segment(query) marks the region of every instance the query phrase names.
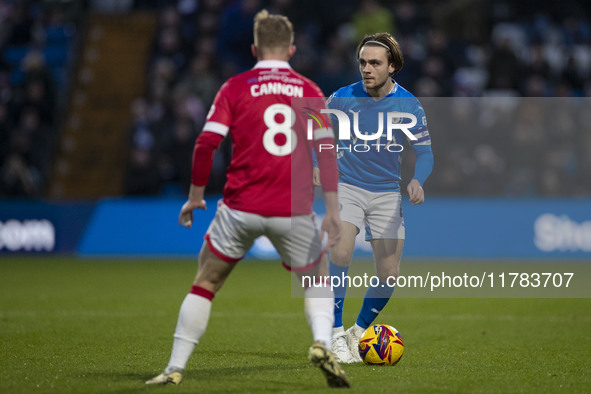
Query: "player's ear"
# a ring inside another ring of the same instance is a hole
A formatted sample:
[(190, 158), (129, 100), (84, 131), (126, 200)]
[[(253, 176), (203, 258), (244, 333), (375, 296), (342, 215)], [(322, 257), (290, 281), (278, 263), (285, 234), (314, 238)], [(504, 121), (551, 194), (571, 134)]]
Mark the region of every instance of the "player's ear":
[(288, 51), (289, 58), (290, 58), (295, 54), (296, 50), (296, 46), (294, 45), (290, 45)]
[(389, 74), (392, 75), (393, 75), (396, 70), (393, 62), (389, 64)]
[(251, 44), (251, 52), (254, 57), (258, 59), (258, 52), (257, 47), (253, 44)]

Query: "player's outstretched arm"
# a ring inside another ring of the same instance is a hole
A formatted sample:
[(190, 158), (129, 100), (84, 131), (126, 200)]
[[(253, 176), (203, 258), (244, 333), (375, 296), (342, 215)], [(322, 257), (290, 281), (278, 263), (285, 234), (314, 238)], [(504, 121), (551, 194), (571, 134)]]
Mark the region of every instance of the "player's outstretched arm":
[(193, 209), (201, 209), (206, 210), (206, 203), (204, 199), (203, 200), (205, 186), (196, 186), (192, 184), (190, 187), (190, 190), (188, 199), (183, 205), (180, 212), (179, 217), (179, 224), (186, 227), (191, 228), (193, 220)]

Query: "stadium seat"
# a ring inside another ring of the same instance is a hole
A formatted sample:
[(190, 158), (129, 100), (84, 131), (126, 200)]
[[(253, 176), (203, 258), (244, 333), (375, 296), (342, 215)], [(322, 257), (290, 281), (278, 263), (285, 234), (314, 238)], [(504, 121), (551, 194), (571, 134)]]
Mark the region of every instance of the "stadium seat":
[(57, 45), (49, 45), (43, 48), (43, 52), (45, 59), (46, 64), (49, 68), (60, 67), (64, 66), (66, 63), (68, 55), (68, 46), (64, 44), (59, 44)]
[(22, 61), (29, 51), (31, 49), (27, 46), (10, 46), (5, 49), (3, 53), (5, 60), (13, 67), (19, 67)]
[(73, 25), (66, 25), (64, 26), (53, 26), (45, 28), (45, 41), (47, 45), (67, 45), (74, 34), (76, 29)]
[(12, 71), (10, 75), (10, 81), (11, 85), (15, 86), (20, 84), (23, 81), (24, 77), (24, 72), (19, 68), (17, 68)]

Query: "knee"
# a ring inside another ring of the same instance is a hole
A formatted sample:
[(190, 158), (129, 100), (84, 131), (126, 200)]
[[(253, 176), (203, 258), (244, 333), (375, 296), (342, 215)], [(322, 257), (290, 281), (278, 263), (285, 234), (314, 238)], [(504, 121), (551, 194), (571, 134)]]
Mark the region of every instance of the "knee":
[(392, 277), (397, 278), (399, 275), (399, 266), (398, 262), (393, 264), (389, 264), (378, 267), (377, 271), (377, 275), (381, 281), (387, 281), (388, 278)]
[(222, 287), (225, 281), (226, 277), (219, 272), (208, 269), (200, 269), (197, 274), (194, 280), (193, 285), (199, 286), (215, 293)]
[(338, 248), (334, 247), (330, 249), (330, 261), (335, 264), (337, 265), (344, 266), (349, 266), (351, 261), (352, 255), (349, 251), (342, 248)]
[(217, 290), (217, 289), (223, 281), (219, 276), (207, 275), (208, 276), (202, 275), (197, 275), (193, 283), (193, 284), (213, 291)]
[(381, 275), (378, 275), (379, 279), (383, 282), (389, 282), (387, 281), (391, 278), (398, 278), (399, 274), (399, 271), (397, 270), (392, 270), (387, 272), (386, 272)]

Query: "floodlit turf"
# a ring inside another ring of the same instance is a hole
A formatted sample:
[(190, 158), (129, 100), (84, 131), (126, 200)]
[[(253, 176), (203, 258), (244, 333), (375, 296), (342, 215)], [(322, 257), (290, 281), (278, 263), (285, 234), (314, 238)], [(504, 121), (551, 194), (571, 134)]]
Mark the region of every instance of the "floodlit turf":
[[(168, 360), (178, 309), (197, 269), (194, 261), (164, 260), (78, 260), (71, 258), (11, 258), (3, 256), (0, 260), (0, 393), (61, 393), (312, 392), (327, 392), (323, 377), (305, 358), (311, 336), (303, 315), (303, 300), (290, 297), (289, 274), (277, 263), (242, 261), (215, 299), (209, 328), (189, 363), (183, 384), (179, 387), (144, 387), (144, 381), (161, 371)], [(377, 321), (395, 326), (402, 334), (406, 347), (403, 359), (395, 367), (344, 366), (352, 384), (350, 392), (449, 393), (555, 393), (582, 393), (591, 391), (589, 361), (591, 357), (591, 299), (418, 299), (392, 299)], [(361, 300), (348, 300), (344, 324), (351, 325)]]

